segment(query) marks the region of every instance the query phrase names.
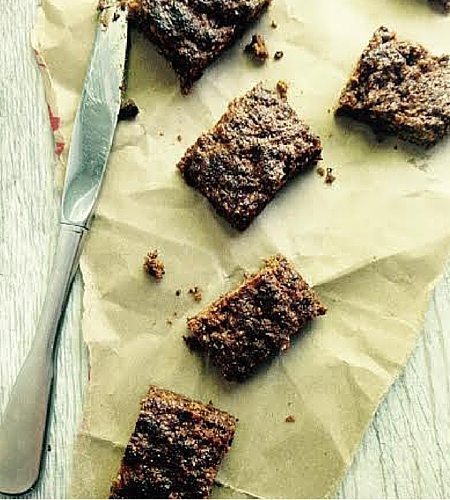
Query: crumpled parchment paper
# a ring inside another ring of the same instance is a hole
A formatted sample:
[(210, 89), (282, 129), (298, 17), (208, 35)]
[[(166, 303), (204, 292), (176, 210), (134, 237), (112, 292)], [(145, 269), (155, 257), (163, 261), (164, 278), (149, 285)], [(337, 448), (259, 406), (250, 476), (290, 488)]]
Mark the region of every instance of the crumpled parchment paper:
[[(85, 283), (83, 332), (91, 354), (91, 372), (82, 428), (77, 442), (72, 494), (79, 497), (106, 497), (138, 413), (139, 403), (150, 382), (217, 405), (240, 418), (236, 440), (220, 471), (218, 479), (229, 487), (216, 489), (215, 496), (242, 496), (244, 491), (254, 496), (281, 497), (318, 497), (334, 494), (382, 397), (403, 368), (417, 340), (431, 289), (442, 270), (450, 248), (450, 205), (449, 140), (428, 151), (391, 139), (379, 143), (367, 127), (345, 120), (334, 120), (332, 109), (359, 56), (375, 29), (383, 24), (398, 31), (402, 37), (417, 40), (439, 54), (450, 49), (450, 19), (435, 12), (422, 0), (314, 0), (274, 0), (272, 8), (253, 29), (209, 70), (187, 98), (181, 95), (175, 74), (151, 44), (133, 32), (128, 90), (142, 110), (135, 122), (119, 124), (95, 221), (81, 262)], [(273, 86), (279, 78), (290, 82), (289, 102), (324, 141), (324, 167), (333, 167), (337, 180), (330, 187), (313, 171), (294, 180), (245, 233), (238, 234), (216, 215), (204, 199), (184, 183), (174, 166), (188, 147), (223, 114), (229, 101), (262, 80)], [(189, 352), (182, 340), (187, 317), (239, 283), (244, 271), (255, 271), (266, 256), (281, 252), (292, 260), (330, 308), (327, 316), (315, 322), (290, 350), (245, 384), (227, 385), (202, 358)], [(96, 0), (44, 0), (38, 22), (39, 50), (48, 65), (62, 120), (61, 131), (68, 141), (95, 30)], [(255, 31), (265, 34), (271, 53), (283, 49), (285, 58), (254, 66), (241, 50)], [(168, 270), (165, 279), (157, 285), (142, 272), (143, 255), (151, 248), (159, 248)], [(195, 284), (203, 290), (203, 302), (198, 305), (186, 291)], [(295, 415), (295, 423), (285, 424), (286, 415)], [(279, 28), (270, 27), (273, 18)]]

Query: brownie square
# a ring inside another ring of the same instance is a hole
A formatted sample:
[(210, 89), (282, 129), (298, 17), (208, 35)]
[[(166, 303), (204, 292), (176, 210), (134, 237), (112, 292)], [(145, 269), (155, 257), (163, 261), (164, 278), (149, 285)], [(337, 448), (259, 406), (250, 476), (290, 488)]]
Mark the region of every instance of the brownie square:
[(220, 464), (232, 443), (236, 426), (236, 419), (227, 413), (167, 390), (151, 386), (147, 395), (141, 404), (141, 409), (135, 428), (125, 452), (117, 478), (112, 486), (110, 498), (207, 498), (213, 485)]
[(258, 19), (263, 12), (270, 4), (271, 0), (129, 0), (129, 15), (130, 23), (147, 36), (157, 46), (159, 50), (169, 61), (180, 78), (183, 93), (187, 93), (195, 82), (201, 77), (205, 69), (238, 39), (249, 25)]
[(188, 320), (189, 335), (184, 339), (192, 349), (205, 353), (219, 370), (225, 379), (240, 382), (246, 380), (262, 363), (289, 349), (292, 338), (299, 334), (300, 330), (313, 319), (326, 313), (326, 309), (317, 295), (288, 261), (280, 255), (268, 258), (263, 269), (245, 281), (240, 287), (217, 300), (203, 312)]
[(450, 124), (450, 69), (448, 56), (435, 57), (419, 44), (398, 40), (396, 34), (384, 27), (377, 30), (363, 54), (354, 73), (340, 97), (337, 113), (347, 115), (370, 125), (377, 132), (393, 134), (405, 140), (423, 146), (432, 146), (449, 132)]
[(231, 102), (227, 111), (211, 131), (201, 136), (193, 146), (188, 149), (178, 166), (187, 183), (201, 192), (209, 201), (216, 211), (238, 230), (245, 230), (256, 217), (295, 174), (315, 166), (320, 159), (322, 150), (319, 138), (311, 133), (308, 126), (304, 124), (285, 99), (274, 90), (268, 89), (259, 84), (243, 96)]

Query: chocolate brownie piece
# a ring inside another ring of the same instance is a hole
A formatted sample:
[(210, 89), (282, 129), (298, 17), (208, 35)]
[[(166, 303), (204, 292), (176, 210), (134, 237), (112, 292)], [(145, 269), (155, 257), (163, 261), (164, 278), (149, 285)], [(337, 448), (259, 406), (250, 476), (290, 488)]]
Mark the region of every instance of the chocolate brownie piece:
[(431, 146), (446, 135), (450, 128), (450, 69), (448, 56), (438, 57), (433, 56), (422, 46), (414, 43), (398, 40), (396, 34), (384, 27), (377, 30), (363, 54), (352, 77), (340, 97), (337, 113), (347, 115), (369, 124), (378, 132), (391, 133), (405, 140), (424, 146)]
[(305, 125), (283, 97), (273, 90), (268, 89), (259, 84), (244, 96), (231, 102), (227, 111), (213, 129), (199, 138), (195, 144), (188, 149), (178, 166), (187, 183), (200, 191), (209, 201), (219, 214), (237, 229), (244, 230), (294, 175), (315, 165), (321, 157), (321, 144), (319, 138), (310, 132), (309, 127)]
[(238, 39), (248, 26), (260, 17), (263, 12), (270, 4), (271, 0), (129, 0), (129, 15), (130, 23), (145, 34), (152, 42), (156, 44), (160, 52), (168, 59), (180, 78), (183, 93), (187, 93), (195, 82), (201, 77), (205, 69)]
[(125, 452), (117, 478), (112, 486), (110, 498), (207, 498), (211, 489), (220, 464), (232, 443), (236, 426), (236, 419), (227, 413), (177, 394), (170, 391), (151, 386), (147, 395), (141, 404), (141, 410), (135, 428)]
[(296, 336), (305, 325), (315, 318), (326, 313), (326, 309), (317, 295), (288, 261), (280, 255), (267, 259), (263, 269), (246, 280), (240, 287), (224, 296), (211, 305), (203, 312), (188, 320), (189, 335), (184, 338), (192, 349), (204, 352), (227, 380), (234, 381), (243, 381), (250, 375), (265, 361), (288, 349), (292, 338)]

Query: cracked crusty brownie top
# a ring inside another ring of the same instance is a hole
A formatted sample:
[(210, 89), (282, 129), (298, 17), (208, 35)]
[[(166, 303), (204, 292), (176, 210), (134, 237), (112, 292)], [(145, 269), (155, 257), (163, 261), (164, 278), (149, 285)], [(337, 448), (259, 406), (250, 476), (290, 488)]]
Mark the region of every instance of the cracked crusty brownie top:
[(233, 381), (243, 381), (265, 361), (288, 349), (292, 338), (296, 336), (303, 327), (313, 319), (326, 313), (326, 309), (317, 295), (288, 261), (279, 255), (267, 260), (264, 268), (248, 279), (237, 289), (222, 297), (201, 313), (188, 320), (189, 335), (184, 339), (191, 348), (205, 353), (226, 379)]
[(178, 166), (187, 183), (200, 191), (209, 201), (219, 214), (223, 216), (231, 225), (240, 230), (244, 230), (275, 196), (280, 189), (296, 174), (315, 165), (321, 157), (321, 144), (319, 138), (311, 133), (308, 126), (304, 124), (289, 104), (276, 91), (265, 88), (259, 84), (244, 96), (231, 102), (227, 111), (212, 130), (200, 137), (194, 145), (188, 149)]
[(380, 132), (393, 133), (406, 140), (420, 145), (431, 146), (448, 133), (450, 128), (450, 69), (448, 56), (434, 57), (425, 48), (418, 44), (398, 40), (396, 34), (382, 26), (376, 32), (364, 52), (352, 77), (341, 95), (337, 112), (341, 114), (346, 114), (367, 123)]
[(201, 77), (205, 69), (209, 65), (229, 47), (244, 31), (251, 23), (255, 21), (268, 6), (272, 0), (129, 0), (129, 15), (130, 23), (135, 26), (157, 45), (160, 51), (171, 63), (174, 69), (180, 77), (183, 92), (188, 92), (195, 81)]
[(142, 402), (141, 409), (135, 428), (125, 452), (117, 478), (112, 486), (110, 498), (207, 498), (213, 485), (220, 463), (231, 445), (236, 427), (236, 418), (209, 405), (194, 401), (170, 391), (151, 386), (146, 397)]

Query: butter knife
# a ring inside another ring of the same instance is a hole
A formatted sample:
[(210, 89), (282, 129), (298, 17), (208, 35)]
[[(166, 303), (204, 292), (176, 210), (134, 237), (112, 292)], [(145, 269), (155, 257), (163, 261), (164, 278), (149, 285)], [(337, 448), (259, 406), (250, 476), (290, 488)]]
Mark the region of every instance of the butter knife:
[(60, 228), (53, 266), (40, 318), (32, 345), (15, 382), (5, 410), (0, 417), (0, 492), (12, 495), (22, 494), (33, 488), (39, 478), (47, 429), (54, 374), (54, 361), (57, 335), (77, 268), (85, 237), (89, 229), (111, 148), (119, 113), (127, 43), (127, 10), (123, 2), (106, 8), (100, 12), (92, 53), (74, 125), (69, 153), (68, 165), (62, 200)]

